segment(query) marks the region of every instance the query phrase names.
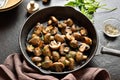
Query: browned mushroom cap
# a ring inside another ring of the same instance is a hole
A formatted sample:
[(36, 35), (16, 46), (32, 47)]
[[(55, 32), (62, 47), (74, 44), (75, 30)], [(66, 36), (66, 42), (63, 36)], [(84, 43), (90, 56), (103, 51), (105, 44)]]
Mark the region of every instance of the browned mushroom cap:
[(34, 47), (31, 45), (27, 45), (27, 48), (26, 48), (28, 52), (33, 52), (34, 51)]
[(80, 33), (82, 36), (86, 36), (88, 32), (87, 31), (84, 27), (81, 27), (80, 32)]
[(65, 66), (64, 65), (62, 62), (54, 62), (52, 67), (56, 70), (54, 71), (61, 72), (62, 72)]
[(75, 40), (75, 38), (71, 35), (68, 33), (65, 35), (66, 40), (71, 41), (71, 40)]
[(78, 51), (75, 56), (76, 61), (79, 62), (84, 59), (82, 59), (83, 57), (83, 53), (82, 53)]
[(74, 51), (70, 51), (68, 55), (65, 56), (68, 58), (75, 58), (76, 52)]
[(55, 37), (54, 37), (57, 42), (59, 42), (63, 43), (65, 40), (65, 36), (64, 35), (56, 34)]
[(67, 24), (66, 24), (62, 22), (60, 23), (58, 23), (58, 27), (61, 29), (62, 28), (63, 29), (67, 27)]
[(46, 61), (42, 62), (41, 67), (46, 69), (50, 68), (53, 64), (53, 63), (48, 56), (45, 56), (45, 60)]
[(52, 20), (50, 20), (52, 19), (48, 20), (47, 24), (50, 25), (52, 24)]
[(70, 64), (69, 65), (69, 69), (72, 70), (74, 69), (75, 63), (75, 62), (73, 58), (69, 58)]
[(72, 34), (76, 40), (81, 40), (82, 38), (81, 34), (79, 32), (75, 32)]
[(65, 66), (69, 66), (70, 62), (70, 61), (67, 60), (66, 57), (61, 57), (58, 61), (58, 62), (62, 62)]
[(60, 47), (59, 51), (61, 55), (65, 55), (66, 53), (64, 51), (66, 45), (67, 47), (67, 44), (66, 43), (62, 43), (60, 46)]
[(54, 16), (51, 16), (51, 20), (55, 23), (57, 24), (58, 23), (58, 19)]
[(79, 50), (80, 52), (84, 52), (86, 50), (90, 49), (90, 46), (89, 45), (85, 43), (81, 43), (81, 47), (80, 45)]
[(50, 32), (54, 27), (51, 25), (48, 26), (43, 28), (42, 33), (43, 31), (43, 35), (44, 34), (50, 33)]
[(70, 49), (69, 47), (64, 47), (64, 52), (67, 53), (71, 50)]
[(44, 56), (48, 56), (51, 57), (51, 51), (49, 47), (49, 45), (45, 45), (42, 51), (42, 53)]
[(58, 28), (56, 27), (55, 27), (49, 32), (53, 35), (54, 35), (58, 32)]
[(60, 57), (59, 53), (57, 51), (53, 51), (52, 54), (54, 61), (58, 61), (58, 60)]
[(42, 60), (42, 58), (40, 57), (34, 56), (36, 57), (32, 57), (31, 60), (34, 62), (41, 62)]
[(50, 43), (50, 38), (51, 34), (49, 33), (48, 33), (44, 35), (44, 43)]
[(72, 32), (71, 28), (70, 27), (66, 27), (65, 32), (71, 34)]
[(61, 42), (57, 42), (54, 40), (55, 41), (51, 41), (50, 45), (49, 45), (52, 50), (58, 50), (61, 44)]
[(82, 55), (84, 54), (78, 51), (76, 54), (75, 58), (77, 62), (79, 62), (88, 58), (87, 57), (86, 55)]
[(43, 29), (43, 25), (39, 23), (38, 22), (34, 29), (34, 33), (37, 35), (40, 35), (41, 34)]
[(41, 49), (38, 47), (37, 46), (34, 50), (34, 55), (36, 56), (40, 56), (42, 53)]
[(79, 30), (78, 26), (77, 28), (75, 24), (74, 23), (71, 27), (72, 32), (75, 32)]
[(33, 45), (38, 46), (41, 40), (39, 36), (36, 36), (32, 37), (29, 41), (29, 43)]
[(67, 26), (72, 26), (73, 24), (73, 23), (72, 19), (69, 18), (63, 22), (67, 24)]
[(82, 41), (89, 45), (93, 44), (92, 43), (92, 39), (90, 38), (85, 36), (84, 38), (83, 36), (84, 41)]
[(71, 41), (70, 42), (70, 47), (75, 48), (79, 47), (78, 41), (77, 40), (73, 40)]

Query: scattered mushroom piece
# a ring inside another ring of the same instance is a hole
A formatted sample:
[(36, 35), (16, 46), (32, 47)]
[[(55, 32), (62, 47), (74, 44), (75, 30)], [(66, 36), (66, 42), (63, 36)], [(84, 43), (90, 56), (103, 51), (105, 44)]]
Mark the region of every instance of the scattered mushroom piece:
[(59, 53), (57, 51), (53, 51), (52, 54), (54, 61), (58, 61), (58, 60), (60, 57)]
[(56, 27), (54, 27), (51, 31), (50, 33), (53, 35), (54, 35), (58, 32), (58, 28)]
[(46, 69), (50, 68), (53, 64), (52, 60), (49, 60), (51, 59), (47, 56), (45, 56), (45, 59), (43, 63), (42, 61), (41, 67), (42, 67)]
[(58, 50), (61, 44), (61, 42), (57, 42), (54, 40), (55, 41), (51, 41), (50, 45), (49, 45), (52, 50)]
[(49, 45), (45, 45), (42, 51), (42, 54), (45, 56), (49, 56), (51, 59), (51, 51), (49, 47)]
[(41, 62), (39, 62), (35, 64), (39, 67), (41, 67), (42, 63), (41, 65)]
[(70, 61), (67, 60), (66, 57), (61, 57), (58, 61), (58, 62), (62, 62), (65, 66), (69, 66), (70, 62)]
[(65, 39), (64, 35), (56, 34), (55, 37), (54, 37), (57, 42), (59, 42), (63, 43), (65, 40)]
[(43, 25), (39, 23), (37, 23), (37, 25), (35, 27), (34, 32), (36, 35), (40, 35), (41, 34), (43, 29)]
[(53, 65), (53, 69), (54, 67), (55, 71), (60, 72), (62, 72), (65, 66), (64, 65), (62, 62), (54, 62)]
[(28, 52), (33, 52), (34, 51), (34, 47), (31, 45), (27, 45), (27, 48), (26, 48)]
[(51, 20), (56, 24), (58, 23), (58, 21), (56, 17), (55, 16), (51, 16)]
[(78, 51), (75, 56), (76, 61), (79, 62), (81, 61), (83, 57), (83, 53), (82, 53)]
[(40, 57), (34, 56), (36, 57), (32, 57), (31, 60), (34, 62), (41, 62), (42, 60), (42, 58)]
[(66, 27), (65, 32), (71, 34), (72, 34), (72, 31), (70, 27)]
[(34, 50), (34, 55), (36, 56), (40, 56), (42, 53), (41, 49), (38, 47), (37, 46)]
[(49, 25), (53, 24), (52, 23), (52, 20), (50, 20), (46, 23)]
[(62, 22), (60, 23), (58, 23), (58, 27), (61, 29), (65, 29), (67, 26), (68, 25)]
[(70, 47), (74, 48), (78, 48), (79, 47), (78, 42), (77, 40), (74, 40), (70, 41)]
[(69, 53), (69, 57), (75, 58), (76, 52), (74, 51), (70, 51)]
[(40, 42), (41, 41), (39, 36), (36, 36), (32, 37), (29, 41), (29, 43), (33, 45), (38, 46)]
[(65, 47), (64, 50), (65, 53), (67, 53), (71, 50), (70, 49), (69, 47)]
[(78, 31), (78, 29), (74, 23), (71, 27), (72, 32), (74, 32)]
[(86, 50), (90, 49), (90, 46), (89, 45), (85, 43), (81, 43), (81, 47), (80, 45), (79, 50), (81, 52), (87, 51)]

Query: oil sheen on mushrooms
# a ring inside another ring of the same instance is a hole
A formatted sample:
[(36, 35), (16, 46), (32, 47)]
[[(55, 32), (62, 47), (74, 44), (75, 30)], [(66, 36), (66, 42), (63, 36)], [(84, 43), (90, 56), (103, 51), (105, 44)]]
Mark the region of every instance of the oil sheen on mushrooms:
[(89, 56), (85, 54), (87, 53), (88, 54), (90, 47), (92, 44), (92, 40), (88, 35), (88, 34), (87, 30), (83, 27), (76, 25), (72, 19), (70, 18), (61, 21), (56, 18), (55, 16), (51, 16), (47, 22), (46, 22), (47, 24), (42, 23), (42, 25), (40, 22), (36, 23), (36, 24), (32, 31), (30, 36), (28, 36), (28, 39), (26, 45), (26, 50), (28, 53), (32, 61), (35, 65), (44, 69), (57, 72), (61, 72), (69, 70), (73, 70), (76, 66), (86, 61), (88, 57)]

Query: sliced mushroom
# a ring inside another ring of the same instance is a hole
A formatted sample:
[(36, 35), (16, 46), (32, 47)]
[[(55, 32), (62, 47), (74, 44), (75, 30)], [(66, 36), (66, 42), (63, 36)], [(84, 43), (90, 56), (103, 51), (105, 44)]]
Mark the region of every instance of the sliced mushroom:
[(72, 31), (70, 27), (66, 27), (65, 32), (71, 34), (72, 34)]
[(49, 33), (48, 33), (44, 35), (44, 43), (50, 43), (50, 38), (51, 34)]
[(81, 27), (80, 32), (80, 33), (82, 36), (86, 36), (87, 34), (87, 30), (83, 27)]
[(33, 45), (38, 46), (41, 40), (39, 36), (36, 36), (32, 37), (29, 41), (29, 43)]
[(62, 22), (60, 23), (58, 23), (58, 27), (61, 29), (65, 29), (67, 26), (68, 25)]
[(75, 32), (72, 34), (76, 40), (81, 40), (82, 38), (81, 34), (79, 32)]
[(78, 51), (75, 56), (76, 61), (79, 62), (83, 59), (83, 53), (82, 53)]
[(51, 41), (50, 45), (49, 45), (52, 50), (58, 50), (61, 44), (61, 42), (57, 42), (54, 40), (55, 41)]
[(62, 72), (65, 66), (64, 65), (62, 62), (54, 62), (53, 65), (53, 69), (54, 67), (55, 71), (60, 72)]
[(49, 47), (49, 45), (45, 45), (42, 51), (42, 54), (45, 56), (49, 56), (51, 59), (51, 51)]
[(51, 25), (48, 26), (43, 28), (42, 33), (43, 31), (43, 35), (44, 34), (50, 33), (53, 28), (53, 26)]
[(57, 42), (59, 42), (63, 43), (65, 40), (65, 36), (64, 35), (56, 34), (55, 37), (54, 37)]
[(92, 43), (92, 39), (90, 38), (85, 36), (84, 39), (84, 41), (82, 41), (89, 45), (93, 44)]
[(87, 51), (86, 50), (90, 49), (90, 46), (89, 45), (85, 43), (81, 43), (81, 47), (80, 45), (79, 50), (81, 52)]
[(51, 16), (51, 20), (56, 24), (58, 24), (58, 21), (56, 17), (55, 16)]
[(74, 40), (70, 41), (70, 47), (74, 48), (78, 48), (79, 46), (78, 41), (77, 40)]
[(27, 48), (26, 48), (28, 52), (33, 52), (34, 51), (34, 47), (31, 45), (27, 45)]
[(74, 51), (70, 51), (69, 54), (72, 58), (75, 58), (76, 52)]
[(66, 53), (64, 51), (66, 45), (67, 47), (67, 44), (66, 43), (62, 43), (60, 46), (60, 47), (59, 51), (61, 55), (65, 55)]
[(57, 51), (53, 51), (52, 54), (54, 61), (58, 61), (58, 60), (60, 57), (59, 53)]
[(41, 62), (42, 60), (42, 58), (40, 57), (34, 56), (36, 57), (32, 57), (31, 60), (34, 62)]
[(52, 20), (50, 20), (52, 19), (48, 20), (47, 24), (50, 25), (52, 24)]
[(53, 64), (53, 63), (48, 56), (45, 56), (45, 59), (43, 63), (42, 61), (41, 67), (46, 69), (50, 68)]
[(41, 49), (38, 47), (37, 46), (34, 50), (34, 55), (36, 56), (40, 56), (42, 53)]
[(69, 69), (72, 70), (74, 69), (75, 63), (75, 62), (73, 58), (69, 58), (70, 64), (69, 65)]
[(53, 35), (54, 35), (58, 32), (58, 28), (56, 27), (55, 27), (49, 32)]
[(70, 62), (70, 61), (67, 60), (66, 57), (61, 57), (58, 61), (58, 62), (62, 62), (65, 66), (69, 66)]
[(65, 35), (66, 40), (71, 41), (71, 40), (75, 40), (75, 38), (71, 35), (68, 33)]
[(34, 33), (37, 35), (40, 35), (41, 34), (43, 29), (43, 25), (39, 23), (38, 22), (34, 29)]
[(73, 23), (72, 19), (69, 18), (63, 22), (67, 24), (67, 26), (72, 26), (73, 24)]

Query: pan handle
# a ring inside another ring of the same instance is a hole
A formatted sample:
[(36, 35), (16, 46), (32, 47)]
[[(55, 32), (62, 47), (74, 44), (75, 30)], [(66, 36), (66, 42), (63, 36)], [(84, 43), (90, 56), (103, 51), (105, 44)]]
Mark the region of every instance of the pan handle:
[(113, 48), (102, 47), (101, 49), (101, 53), (105, 54), (109, 54), (113, 55), (118, 56), (120, 57), (120, 50), (112, 49)]

